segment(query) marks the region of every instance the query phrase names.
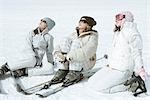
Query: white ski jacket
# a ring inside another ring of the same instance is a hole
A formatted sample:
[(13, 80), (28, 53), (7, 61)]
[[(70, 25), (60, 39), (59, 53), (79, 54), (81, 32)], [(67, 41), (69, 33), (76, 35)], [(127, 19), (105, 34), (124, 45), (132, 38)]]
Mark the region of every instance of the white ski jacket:
[[(63, 40), (60, 45), (56, 47), (54, 51), (56, 52), (60, 52), (67, 53), (67, 57), (72, 59), (72, 62), (71, 60), (69, 68), (73, 70), (78, 70), (82, 68), (84, 69), (82, 70), (88, 70), (92, 68), (95, 64), (96, 60), (96, 54), (98, 42), (98, 35), (97, 31), (92, 30), (92, 31), (85, 32), (78, 36), (78, 34), (76, 32), (72, 34), (68, 37)], [(56, 55), (58, 54), (56, 53), (55, 53)]]
[(115, 32), (114, 35), (113, 40), (112, 47), (109, 59), (109, 64), (111, 68), (113, 68), (124, 71), (125, 70), (133, 71), (133, 70), (137, 72), (143, 65), (142, 54), (142, 41), (141, 36), (138, 31), (135, 23), (129, 22), (125, 22), (125, 23), (121, 31), (119, 32)]
[(51, 63), (53, 63), (53, 54), (52, 56), (53, 48), (53, 36), (49, 34), (48, 35), (48, 30), (46, 30), (41, 33), (39, 30), (38, 28), (38, 30), (39, 34), (34, 34), (34, 33), (33, 31), (29, 33), (28, 40), (27, 38), (28, 42), (28, 43), (32, 48), (35, 54), (36, 59), (37, 61), (36, 60), (36, 65), (41, 65), (44, 54), (46, 53), (48, 62)]

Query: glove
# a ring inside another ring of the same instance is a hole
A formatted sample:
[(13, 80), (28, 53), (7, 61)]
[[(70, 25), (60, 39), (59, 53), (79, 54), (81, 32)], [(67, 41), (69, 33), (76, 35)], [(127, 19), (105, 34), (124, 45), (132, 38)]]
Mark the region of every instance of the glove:
[(73, 57), (75, 56), (73, 52), (69, 52), (66, 57), (67, 60), (69, 61), (73, 61)]
[(66, 58), (67, 61), (72, 61), (74, 59), (68, 56)]
[(143, 66), (142, 68), (140, 68), (139, 72), (138, 70), (138, 74), (145, 82), (147, 75), (147, 74)]
[(61, 53), (60, 52), (56, 54), (56, 60), (57, 58), (59, 62), (63, 62), (66, 61), (66, 57)]

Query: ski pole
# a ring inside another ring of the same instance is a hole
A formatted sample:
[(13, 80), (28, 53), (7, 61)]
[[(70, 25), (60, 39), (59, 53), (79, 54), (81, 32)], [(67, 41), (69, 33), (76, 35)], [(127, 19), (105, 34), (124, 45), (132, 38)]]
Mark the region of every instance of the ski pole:
[(98, 61), (104, 58), (107, 59), (108, 59), (108, 55), (106, 54), (104, 54), (104, 56), (96, 60), (97, 61)]

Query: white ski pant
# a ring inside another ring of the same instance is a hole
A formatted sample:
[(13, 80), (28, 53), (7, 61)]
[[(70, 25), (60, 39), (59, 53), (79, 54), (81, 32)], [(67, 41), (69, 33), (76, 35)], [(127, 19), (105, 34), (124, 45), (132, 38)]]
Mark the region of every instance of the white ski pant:
[(48, 75), (54, 74), (54, 68), (52, 64), (47, 62), (48, 63), (43, 63), (43, 66), (41, 67), (37, 66), (37, 68), (35, 65), (35, 68), (28, 68), (28, 76), (35, 76)]
[(131, 76), (131, 72), (127, 70), (128, 71), (121, 71), (114, 69), (113, 69), (109, 67), (104, 67), (96, 73), (89, 79), (87, 85), (86, 83), (87, 87), (88, 87), (95, 90), (99, 92), (106, 93), (112, 93), (119, 92), (127, 90), (128, 87), (126, 87), (123, 85), (123, 81), (124, 82)]
[[(85, 71), (87, 70), (85, 69), (84, 68), (84, 64), (81, 65), (73, 63), (73, 64), (69, 62), (65, 63), (62, 63), (58, 61), (58, 62), (55, 63), (58, 65), (54, 65), (58, 68), (56, 68), (56, 72), (58, 69), (64, 69), (69, 70), (67, 69), (72, 70), (81, 71), (83, 69)], [(70, 64), (69, 65), (69, 63), (70, 63)]]
[(36, 66), (35, 67), (36, 63), (36, 59), (35, 56), (31, 55), (25, 55), (27, 56), (23, 56), (19, 58), (20, 57), (16, 58), (18, 57), (14, 58), (12, 58), (12, 59), (8, 61), (8, 65), (10, 70), (13, 71), (18, 69), (27, 68), (28, 76), (35, 76), (42, 75), (53, 74), (54, 70), (53, 72), (53, 65), (45, 61), (46, 59), (43, 60), (43, 65), (42, 67)]

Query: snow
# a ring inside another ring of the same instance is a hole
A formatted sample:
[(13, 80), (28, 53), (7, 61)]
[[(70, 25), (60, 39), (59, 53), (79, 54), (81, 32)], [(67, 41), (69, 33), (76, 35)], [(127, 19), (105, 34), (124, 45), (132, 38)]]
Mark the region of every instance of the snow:
[[(54, 42), (55, 45), (58, 44), (61, 39), (66, 36), (73, 32), (81, 16), (86, 15), (93, 16), (97, 22), (97, 24), (94, 28), (99, 31), (99, 44), (97, 53), (99, 58), (109, 51), (109, 48), (111, 44), (112, 36), (113, 32), (112, 32), (114, 25), (114, 15), (119, 12), (128, 10), (132, 12), (135, 16), (135, 21), (138, 25), (139, 32), (141, 33), (143, 40), (143, 55), (144, 65), (148, 73), (150, 74), (150, 66), (149, 68), (150, 62), (149, 63), (150, 55), (150, 38), (149, 40), (150, 34), (150, 28), (149, 30), (150, 24), (150, 0), (111, 0), (113, 1), (107, 0), (50, 0), (0, 0), (0, 65), (9, 60), (14, 56), (20, 57), (22, 55), (21, 53), (24, 48), (25, 41), (25, 37), (28, 33), (30, 31), (34, 28), (36, 28), (41, 18), (47, 16), (55, 20), (56, 25), (50, 33), (55, 37)], [(54, 100), (70, 100), (75, 98), (77, 100), (97, 100), (100, 98), (105, 100), (110, 99), (117, 100), (123, 99), (134, 100), (146, 100), (150, 99), (150, 96), (137, 97), (137, 98), (133, 97), (130, 93), (126, 92), (109, 95), (99, 93), (91, 90), (87, 88), (83, 88), (82, 83), (70, 87), (64, 90), (59, 93), (49, 97), (49, 99)], [(1, 84), (5, 87), (5, 92), (10, 93), (6, 95), (0, 94), (0, 100), (25, 100), (23, 99), (32, 100), (41, 99), (34, 95), (29, 96), (25, 96), (15, 91), (14, 83), (12, 78), (7, 78), (9, 79), (3, 80)]]

